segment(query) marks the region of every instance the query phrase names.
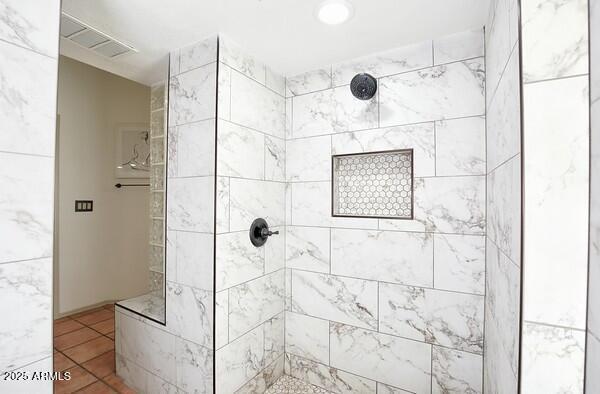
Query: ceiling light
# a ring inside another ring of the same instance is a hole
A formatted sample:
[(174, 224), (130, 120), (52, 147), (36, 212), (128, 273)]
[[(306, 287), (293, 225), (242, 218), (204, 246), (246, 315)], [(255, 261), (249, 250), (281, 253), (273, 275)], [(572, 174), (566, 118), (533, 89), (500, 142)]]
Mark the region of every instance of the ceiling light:
[(353, 7), (348, 1), (344, 0), (326, 0), (319, 5), (317, 9), (316, 14), (319, 20), (325, 24), (334, 25), (340, 24), (348, 20), (352, 16), (353, 12)]

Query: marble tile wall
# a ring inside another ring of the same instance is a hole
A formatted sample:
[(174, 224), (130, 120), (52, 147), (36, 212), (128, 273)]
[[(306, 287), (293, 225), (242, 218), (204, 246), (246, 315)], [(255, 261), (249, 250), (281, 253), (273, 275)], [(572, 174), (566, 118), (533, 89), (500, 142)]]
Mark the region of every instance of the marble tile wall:
[[(485, 291), (486, 177), (484, 31), (478, 29), (337, 64), (286, 79), (286, 157), (285, 318), (285, 373), (336, 393), (482, 393), (484, 298)], [(331, 155), (397, 149), (414, 148), (415, 220), (331, 217)], [(369, 72), (378, 79), (378, 94), (366, 103), (352, 97), (348, 83), (357, 72)]]
[[(0, 312), (5, 317), (0, 324), (0, 372), (18, 371), (27, 373), (30, 377), (34, 371), (52, 371), (52, 283), (54, 171), (58, 38), (60, 2), (56, 0), (47, 1), (33, 8), (27, 2), (1, 0), (0, 7), (0, 116), (2, 127), (0, 134), (0, 188), (2, 195), (0, 206)], [(52, 393), (52, 381), (10, 381), (1, 379), (0, 392), (23, 392)]]
[(519, 40), (518, 32), (519, 8), (517, 0), (495, 0), (491, 2), (486, 31), (486, 59), (487, 81), (486, 99), (487, 117), (487, 217), (485, 295), (484, 393), (518, 393), (520, 332), (519, 325), (520, 314), (521, 250), (521, 136)]
[(116, 334), (117, 372), (129, 386), (140, 392), (186, 392), (213, 393), (214, 337), (214, 237), (215, 143), (217, 68), (217, 37), (215, 36), (170, 53), (170, 60), (166, 215), (167, 219), (166, 276), (166, 324), (163, 325), (116, 307)]
[(588, 0), (563, 0), (556, 2), (540, 0), (526, 0), (521, 2), (522, 21), (523, 69), (525, 183), (524, 252), (522, 376), (522, 393), (564, 392), (583, 393), (586, 314), (588, 228), (589, 146), (588, 15)]
[(585, 382), (586, 392), (591, 393), (600, 391), (600, 376), (597, 372), (600, 368), (600, 185), (599, 181), (600, 167), (600, 75), (599, 71), (600, 67), (600, 0), (590, 0), (589, 4), (590, 36), (590, 104), (591, 118), (590, 131), (591, 135), (590, 192), (590, 221), (588, 289), (588, 304), (586, 361)]
[[(217, 154), (216, 315), (216, 393), (235, 393), (262, 392), (283, 374), (284, 332), (285, 199), (286, 191), (285, 164), (285, 79), (254, 57), (246, 53), (227, 37), (220, 35), (219, 40), (219, 74), (218, 89)], [(273, 235), (264, 246), (258, 248), (252, 245), (249, 238), (249, 230), (253, 220), (261, 217), (266, 220), (273, 231), (279, 231), (280, 235)]]

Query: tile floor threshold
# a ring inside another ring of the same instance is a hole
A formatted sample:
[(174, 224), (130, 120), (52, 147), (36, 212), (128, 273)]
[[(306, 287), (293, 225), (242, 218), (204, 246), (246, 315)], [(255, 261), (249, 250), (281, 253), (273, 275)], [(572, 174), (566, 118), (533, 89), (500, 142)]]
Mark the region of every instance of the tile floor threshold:
[(322, 388), (305, 382), (299, 379), (292, 377), (288, 375), (284, 375), (277, 380), (264, 394), (331, 394), (333, 393)]
[(114, 331), (114, 304), (108, 304), (97, 308), (58, 319), (54, 321), (54, 372), (70, 372), (72, 379), (54, 382), (54, 394), (79, 393), (93, 394), (116, 393), (136, 393), (126, 385), (117, 375), (115, 370)]

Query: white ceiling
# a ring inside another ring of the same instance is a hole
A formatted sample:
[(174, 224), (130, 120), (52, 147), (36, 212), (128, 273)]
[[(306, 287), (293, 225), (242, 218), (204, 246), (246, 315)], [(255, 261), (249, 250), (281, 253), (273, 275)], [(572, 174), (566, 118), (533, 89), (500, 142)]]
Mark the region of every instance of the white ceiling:
[(130, 54), (111, 60), (61, 38), (61, 53), (97, 67), (148, 85), (164, 78), (166, 71), (166, 56), (169, 51), (200, 40), (216, 32), (222, 32), (277, 71), (285, 75), (291, 75), (343, 60), (483, 26), (487, 15), (489, 0), (350, 0), (354, 7), (354, 17), (344, 24), (336, 26), (324, 25), (314, 17), (315, 8), (322, 0), (62, 0), (63, 11), (115, 38), (138, 49), (140, 53)]

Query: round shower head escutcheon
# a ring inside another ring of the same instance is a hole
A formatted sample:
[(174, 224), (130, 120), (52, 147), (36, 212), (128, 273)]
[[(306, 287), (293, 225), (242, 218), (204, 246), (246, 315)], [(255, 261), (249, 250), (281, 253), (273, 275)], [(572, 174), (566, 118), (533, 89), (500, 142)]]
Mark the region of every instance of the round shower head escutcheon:
[(360, 73), (353, 77), (351, 81), (350, 88), (353, 95), (357, 98), (361, 100), (368, 100), (372, 98), (375, 94), (377, 90), (377, 81), (374, 77), (369, 74), (365, 73)]

